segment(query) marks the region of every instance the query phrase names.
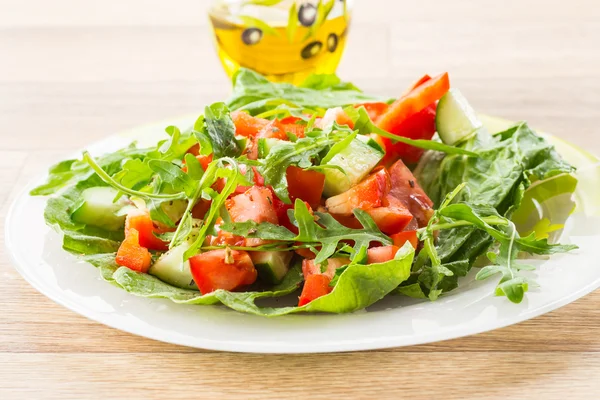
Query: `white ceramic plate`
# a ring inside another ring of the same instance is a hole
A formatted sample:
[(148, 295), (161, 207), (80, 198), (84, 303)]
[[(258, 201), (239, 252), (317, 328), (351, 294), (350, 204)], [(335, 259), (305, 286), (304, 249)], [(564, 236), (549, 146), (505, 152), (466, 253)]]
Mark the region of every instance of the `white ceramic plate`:
[[(600, 198), (598, 185), (600, 172), (596, 158), (557, 138), (547, 136), (567, 160), (579, 168), (579, 184), (575, 194), (577, 206), (559, 236), (560, 242), (577, 244), (580, 249), (570, 254), (558, 255), (548, 260), (534, 260), (539, 267), (535, 274), (540, 287), (529, 292), (521, 304), (512, 304), (507, 299), (493, 296), (494, 279), (478, 283), (471, 274), (462, 280), (460, 288), (435, 302), (419, 301), (392, 295), (365, 311), (343, 315), (293, 315), (270, 319), (236, 312), (221, 306), (198, 306), (178, 305), (162, 299), (138, 298), (102, 280), (95, 267), (80, 262), (61, 249), (61, 236), (44, 225), (43, 212), (46, 199), (29, 197), (27, 192), (42, 181), (41, 177), (24, 190), (11, 207), (6, 224), (6, 244), (18, 270), (31, 285), (56, 302), (95, 321), (135, 334), (171, 343), (214, 350), (266, 353), (306, 353), (362, 350), (411, 345), (449, 339), (491, 330), (529, 319), (567, 304), (600, 287), (600, 264), (597, 257), (600, 240)], [(89, 147), (93, 154), (108, 152), (128, 144), (133, 139), (154, 143), (163, 131), (164, 124), (156, 124), (112, 137)], [(506, 121), (485, 117), (487, 124), (499, 129), (506, 125)], [(181, 128), (190, 125), (194, 120), (188, 118), (178, 121)]]

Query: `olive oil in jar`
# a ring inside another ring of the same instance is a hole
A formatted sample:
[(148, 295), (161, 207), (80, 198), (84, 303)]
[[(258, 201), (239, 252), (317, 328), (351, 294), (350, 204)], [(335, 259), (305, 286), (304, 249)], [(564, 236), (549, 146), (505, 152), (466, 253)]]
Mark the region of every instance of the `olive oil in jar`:
[(230, 78), (239, 67), (249, 68), (262, 74), (272, 81), (282, 81), (299, 84), (311, 73), (334, 73), (339, 63), (345, 46), (350, 21), (347, 0), (305, 1), (300, 0), (264, 1), (250, 1), (243, 2), (219, 2), (211, 9), (210, 17), (219, 58)]

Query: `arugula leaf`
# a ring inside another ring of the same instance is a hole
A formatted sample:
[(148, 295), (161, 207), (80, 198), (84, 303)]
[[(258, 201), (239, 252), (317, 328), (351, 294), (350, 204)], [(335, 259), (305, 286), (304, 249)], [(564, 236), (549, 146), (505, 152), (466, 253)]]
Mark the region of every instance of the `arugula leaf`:
[(210, 106), (205, 107), (204, 124), (204, 130), (210, 139), (210, 141), (215, 158), (232, 157), (239, 155), (240, 151), (239, 147), (235, 138), (235, 128), (227, 107), (224, 103), (215, 103)]
[[(48, 177), (46, 182), (30, 191), (30, 195), (34, 196), (54, 194), (59, 190), (67, 186), (87, 179), (95, 173), (84, 160), (72, 160), (61, 161), (50, 168)], [(139, 149), (132, 145), (123, 149), (102, 156), (97, 159), (99, 167), (105, 170), (111, 175), (121, 170), (122, 160), (143, 158), (151, 149)]]
[(148, 166), (161, 177), (163, 182), (171, 186), (176, 193), (183, 192), (185, 193), (187, 197), (191, 197), (196, 189), (197, 181), (195, 181), (187, 174), (183, 172), (180, 168), (169, 162), (161, 160), (148, 160)]
[(294, 142), (281, 141), (271, 148), (266, 158), (259, 160), (260, 164), (258, 170), (263, 177), (266, 185), (271, 185), (279, 198), (285, 203), (291, 203), (287, 188), (286, 172), (288, 167), (294, 165), (304, 169), (312, 166), (312, 159), (318, 155), (325, 149), (333, 145), (347, 135), (347, 132), (337, 131), (331, 131), (316, 137), (307, 136)]
[(380, 136), (388, 138), (395, 142), (399, 142), (423, 149), (437, 151), (445, 153), (473, 157), (478, 157), (477, 153), (460, 147), (450, 146), (434, 140), (412, 139), (390, 133), (379, 128), (372, 122), (364, 106), (357, 108), (351, 106), (344, 109), (346, 113), (354, 121), (354, 129), (360, 133), (366, 135), (374, 133)]
[(241, 67), (233, 77), (233, 94), (226, 103), (230, 110), (244, 109), (255, 115), (270, 110), (281, 104), (287, 104), (291, 106), (311, 108), (321, 108), (325, 109), (359, 103), (382, 101), (381, 98), (367, 95), (359, 91), (354, 86), (341, 84), (317, 86), (317, 81), (322, 80), (331, 81), (331, 75), (323, 75), (310, 77), (310, 87), (300, 87), (285, 83), (271, 83), (263, 76), (253, 71)]

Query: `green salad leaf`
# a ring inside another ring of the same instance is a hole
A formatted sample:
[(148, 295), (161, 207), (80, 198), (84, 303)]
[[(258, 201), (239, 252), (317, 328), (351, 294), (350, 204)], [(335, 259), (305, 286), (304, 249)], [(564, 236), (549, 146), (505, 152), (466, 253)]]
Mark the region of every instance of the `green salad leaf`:
[(252, 115), (257, 115), (283, 104), (296, 107), (319, 108), (325, 109), (334, 107), (360, 103), (382, 101), (381, 98), (367, 95), (358, 90), (352, 84), (344, 84), (331, 75), (317, 75), (308, 78), (305, 85), (296, 86), (284, 83), (272, 83), (260, 74), (244, 68), (240, 68), (233, 77), (233, 94), (226, 103), (230, 110), (246, 110)]
[[(532, 235), (522, 238), (512, 235), (510, 217), (513, 211), (519, 207), (525, 190), (536, 180), (543, 180), (559, 174), (574, 172), (573, 168), (562, 160), (551, 144), (531, 130), (524, 122), (490, 137), (485, 131), (481, 131), (460, 146), (476, 151), (479, 157), (465, 157), (457, 155), (427, 152), (414, 172), (419, 183), (439, 209), (444, 198), (459, 186), (464, 185), (464, 189), (453, 199), (460, 204), (451, 204), (438, 210), (436, 215), (451, 222), (440, 231), (435, 250), (441, 263), (466, 262), (472, 267), (476, 259), (486, 254), (490, 246), (497, 240), (501, 246), (515, 248), (513, 254), (523, 251), (533, 254), (550, 254), (572, 250), (574, 246), (549, 245), (546, 240), (537, 240)], [(423, 276), (417, 276), (423, 294), (433, 298), (458, 286), (456, 274), (439, 276), (439, 280), (431, 279), (431, 266), (424, 264), (418, 269)], [(498, 293), (508, 294), (511, 301), (521, 301), (520, 293), (526, 291), (527, 286), (519, 280), (507, 285), (508, 279), (501, 282), (508, 292), (499, 289)], [(500, 217), (506, 219), (501, 225), (492, 227), (489, 222), (482, 222), (485, 217), (497, 222)], [(513, 283), (517, 286), (508, 288)], [(413, 289), (412, 293), (419, 292)]]
[(256, 315), (270, 317), (302, 312), (346, 313), (366, 308), (379, 300), (392, 291), (410, 275), (410, 268), (415, 250), (408, 244), (398, 251), (394, 259), (384, 263), (366, 265), (351, 263), (339, 277), (336, 285), (330, 293), (315, 300), (302, 307), (260, 307), (254, 302), (261, 298), (278, 297), (290, 294), (297, 290), (302, 280), (302, 276), (299, 266), (292, 268), (285, 277), (282, 283), (268, 291), (260, 292), (232, 292), (219, 289), (204, 296), (197, 291), (176, 288), (150, 275), (136, 272), (124, 267), (117, 269), (111, 278), (115, 283), (130, 293), (142, 297), (165, 298), (181, 304), (211, 305), (220, 303), (235, 310)]

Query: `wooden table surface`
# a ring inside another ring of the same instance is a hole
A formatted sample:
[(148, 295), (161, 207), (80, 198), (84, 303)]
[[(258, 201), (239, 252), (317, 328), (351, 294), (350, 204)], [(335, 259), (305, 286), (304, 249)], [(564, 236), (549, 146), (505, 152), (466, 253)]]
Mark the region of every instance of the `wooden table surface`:
[[(29, 286), (12, 267), (5, 246), (0, 246), (0, 399), (57, 399), (112, 398), (174, 399), (196, 397), (219, 398), (387, 398), (457, 398), (600, 399), (600, 291), (592, 294), (566, 307), (518, 325), (462, 339), (383, 351), (319, 355), (247, 355), (204, 351), (165, 344), (127, 334), (90, 321), (52, 302)], [(207, 1), (120, 0), (90, 1), (64, 0), (3, 0), (0, 11), (0, 229), (4, 223), (10, 202), (31, 177), (42, 172), (48, 164), (95, 140), (130, 127), (185, 114), (199, 113), (203, 104), (226, 97), (230, 86), (214, 54), (206, 21)], [(396, 95), (423, 72), (450, 71), (454, 86), (460, 87), (479, 111), (516, 120), (524, 120), (600, 154), (597, 125), (600, 115), (600, 8), (596, 0), (542, 0), (362, 1), (357, 4), (349, 45), (338, 73), (370, 92)]]

